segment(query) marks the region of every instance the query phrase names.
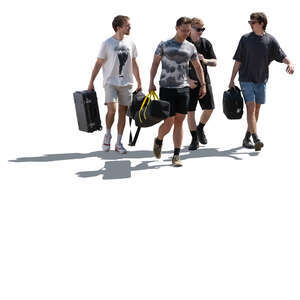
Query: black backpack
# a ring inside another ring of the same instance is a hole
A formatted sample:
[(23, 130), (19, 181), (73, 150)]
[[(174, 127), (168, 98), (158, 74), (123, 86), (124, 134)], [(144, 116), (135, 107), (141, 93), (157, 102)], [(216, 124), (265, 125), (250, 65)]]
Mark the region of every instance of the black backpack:
[(243, 102), (244, 102), (241, 94), (241, 90), (236, 86), (233, 88), (231, 88), (223, 93), (223, 111), (227, 118), (230, 119), (241, 119), (243, 114)]

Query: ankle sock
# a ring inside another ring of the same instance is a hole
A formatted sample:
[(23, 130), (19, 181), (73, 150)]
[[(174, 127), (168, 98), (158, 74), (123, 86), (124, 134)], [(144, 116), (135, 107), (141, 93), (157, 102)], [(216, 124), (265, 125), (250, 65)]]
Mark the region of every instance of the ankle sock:
[(180, 151), (180, 148), (175, 148), (174, 151), (174, 156), (177, 155), (179, 155)]
[(204, 124), (200, 122), (199, 121), (199, 125), (197, 127), (198, 130), (203, 130), (203, 129), (205, 125), (206, 124)]
[(197, 140), (197, 131), (190, 131), (191, 135), (192, 135), (192, 139), (195, 140)]

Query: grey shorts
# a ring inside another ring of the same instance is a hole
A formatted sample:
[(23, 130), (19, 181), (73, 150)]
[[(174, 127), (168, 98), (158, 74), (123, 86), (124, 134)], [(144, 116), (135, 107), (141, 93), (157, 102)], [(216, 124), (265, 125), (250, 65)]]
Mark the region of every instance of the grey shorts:
[(124, 106), (128, 106), (131, 104), (132, 98), (132, 85), (122, 86), (118, 86), (107, 84), (104, 86), (105, 94), (105, 104), (110, 103), (119, 103), (119, 104)]

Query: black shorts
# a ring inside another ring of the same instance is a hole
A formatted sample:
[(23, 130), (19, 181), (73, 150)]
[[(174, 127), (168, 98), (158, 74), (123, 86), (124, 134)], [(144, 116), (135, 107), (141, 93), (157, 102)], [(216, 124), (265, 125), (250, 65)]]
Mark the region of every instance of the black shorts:
[(175, 115), (177, 113), (183, 114), (187, 114), (190, 95), (190, 89), (189, 87), (179, 88), (165, 88), (161, 87), (159, 92), (159, 96), (160, 100), (166, 101), (170, 103), (170, 117)]
[(201, 99), (199, 98), (199, 94), (200, 86), (198, 86), (194, 89), (190, 89), (190, 99), (188, 105), (188, 111), (195, 111), (196, 109), (197, 104), (198, 100), (200, 105), (202, 109), (203, 110), (213, 110), (215, 107), (213, 95), (212, 90), (212, 88), (210, 84), (207, 84), (206, 89), (207, 91), (205, 96)]

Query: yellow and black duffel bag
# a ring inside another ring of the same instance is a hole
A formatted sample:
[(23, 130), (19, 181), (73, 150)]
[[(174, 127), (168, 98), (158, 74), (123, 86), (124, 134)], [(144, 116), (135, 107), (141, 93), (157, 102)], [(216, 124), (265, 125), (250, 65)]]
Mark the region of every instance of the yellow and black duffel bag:
[(135, 120), (136, 126), (141, 127), (148, 127), (152, 126), (169, 117), (170, 113), (170, 107), (169, 102), (164, 101), (160, 100), (155, 91), (153, 91), (146, 95), (146, 96), (139, 111), (136, 113), (134, 118)]

